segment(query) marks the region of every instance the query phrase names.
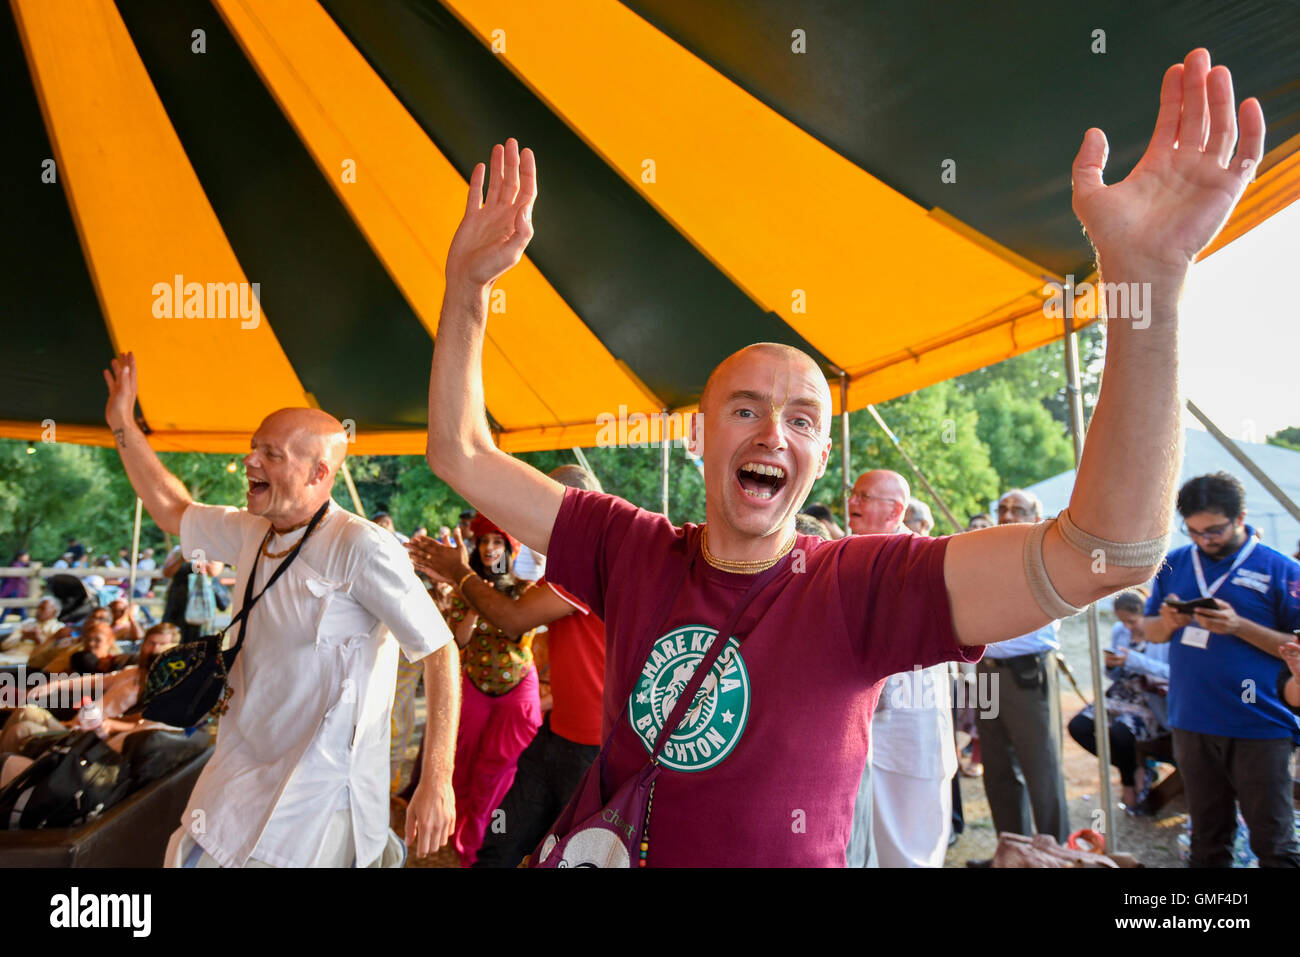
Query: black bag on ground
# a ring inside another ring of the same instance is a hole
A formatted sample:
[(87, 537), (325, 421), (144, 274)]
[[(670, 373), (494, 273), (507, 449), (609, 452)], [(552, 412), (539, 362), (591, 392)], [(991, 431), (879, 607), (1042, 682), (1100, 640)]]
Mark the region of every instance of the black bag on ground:
[(125, 760), (91, 730), (71, 734), (49, 748), (0, 792), (0, 830), (74, 827), (85, 823), (114, 805), (126, 795), (131, 785)]
[(18, 753), (31, 760), (35, 760), (51, 748), (64, 740), (76, 732), (72, 730), (62, 730), (42, 733), (29, 736), (20, 747)]
[(122, 753), (129, 767), (130, 789), (133, 793), (152, 781), (162, 777), (202, 753), (211, 743), (210, 735), (202, 729), (191, 734), (163, 729), (134, 731), (123, 740)]
[[(315, 514), (302, 537), (288, 556), (272, 574), (267, 583), (257, 595), (252, 595), (258, 560), (254, 562), (247, 581), (242, 609), (220, 633), (179, 644), (163, 652), (152, 662), (137, 704), (127, 714), (131, 716), (139, 715), (178, 728), (191, 728), (199, 724), (215, 709), (220, 713), (228, 696), (228, 675), (244, 643), (248, 614), (256, 602), (288, 568), (328, 509), (327, 501)], [(240, 625), (238, 640), (231, 649), (222, 651), (226, 630)], [(267, 541), (273, 531), (268, 528)], [(264, 549), (258, 548), (258, 559)]]

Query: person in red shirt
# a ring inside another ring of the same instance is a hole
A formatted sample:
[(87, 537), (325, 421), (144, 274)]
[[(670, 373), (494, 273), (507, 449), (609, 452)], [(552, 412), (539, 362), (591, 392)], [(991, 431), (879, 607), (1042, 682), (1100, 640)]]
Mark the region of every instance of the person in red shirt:
[[(1264, 120), (1257, 100), (1246, 99), (1235, 117), (1231, 77), (1200, 48), (1165, 73), (1153, 140), (1129, 176), (1113, 186), (1102, 183), (1108, 147), (1101, 130), (1088, 130), (1073, 167), (1074, 208), (1095, 247), (1103, 287), (1142, 287), (1147, 305), (1141, 316), (1110, 316), (1104, 381), (1068, 509), (1050, 523), (1004, 525), (954, 537), (855, 536), (831, 542), (795, 534), (795, 516), (826, 467), (831, 447), (831, 394), (824, 372), (811, 357), (788, 345), (758, 342), (729, 356), (710, 374), (689, 424), (689, 450), (704, 459), (706, 523), (680, 527), (611, 495), (565, 487), (496, 447), (485, 415), (482, 356), (492, 286), (519, 261), (531, 237), (538, 179), (534, 155), (512, 139), (493, 148), (490, 189), (483, 163), (471, 175), (466, 211), (447, 252), (445, 293), (429, 386), (427, 459), (433, 471), (480, 511), (547, 557), (549, 575), (606, 622), (608, 658), (602, 793), (608, 795), (642, 770), (665, 730), (651, 809), (636, 836), (646, 866), (843, 866), (855, 792), (865, 765), (871, 714), (885, 676), (950, 660), (976, 660), (985, 643), (1028, 632), (1156, 573), (1167, 544), (1181, 428), (1177, 375), (1178, 303), (1190, 265), (1225, 223), (1263, 157)], [(737, 623), (685, 718), (673, 729), (664, 724), (724, 621), (738, 612)], [(854, 248), (844, 248), (843, 261), (862, 267)], [(539, 852), (540, 862), (554, 846), (551, 834)]]
[[(541, 842), (549, 825), (557, 818), (598, 753), (602, 739), (602, 700), (606, 656), (604, 623), (580, 599), (544, 577), (515, 601), (492, 588), (470, 584), (462, 594), (478, 612), (515, 637), (546, 624), (553, 704), (535, 738), (519, 757), (513, 784), (499, 806), (503, 814), (488, 830), (472, 867), (514, 867)], [(459, 538), (456, 547), (427, 538), (415, 538), (408, 546), (416, 568), (430, 577), (451, 582), (460, 581), (469, 571), (464, 544)], [(588, 471), (573, 464), (554, 469), (549, 476), (565, 486), (601, 492), (599, 481)]]

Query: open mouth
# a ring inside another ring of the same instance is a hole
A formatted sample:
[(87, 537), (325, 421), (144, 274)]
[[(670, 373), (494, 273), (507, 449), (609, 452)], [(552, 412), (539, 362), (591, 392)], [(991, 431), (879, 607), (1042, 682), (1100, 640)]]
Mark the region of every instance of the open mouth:
[(767, 500), (773, 498), (786, 485), (787, 477), (785, 471), (778, 466), (755, 463), (745, 463), (736, 472), (737, 481), (746, 495), (759, 500)]
[(248, 480), (248, 491), (250, 495), (262, 493), (269, 489), (269, 483), (265, 481), (259, 480), (249, 477)]

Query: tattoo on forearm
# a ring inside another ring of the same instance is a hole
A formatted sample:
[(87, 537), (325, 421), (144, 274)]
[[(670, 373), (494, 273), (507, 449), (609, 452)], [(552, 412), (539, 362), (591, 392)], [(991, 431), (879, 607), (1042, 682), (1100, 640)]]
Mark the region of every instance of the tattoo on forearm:
[(120, 448), (124, 448), (126, 443), (125, 440), (125, 429), (123, 428), (113, 429), (113, 434), (117, 444)]

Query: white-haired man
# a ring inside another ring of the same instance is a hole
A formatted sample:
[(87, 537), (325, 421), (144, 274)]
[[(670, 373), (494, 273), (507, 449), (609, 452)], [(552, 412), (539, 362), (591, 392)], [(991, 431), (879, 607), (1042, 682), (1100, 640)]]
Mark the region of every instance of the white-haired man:
[(256, 595), (301, 542), (300, 554), (255, 604), (244, 623), (249, 637), (231, 671), (229, 709), (222, 719), (216, 749), (199, 778), (167, 851), (166, 866), (205, 867), (373, 866), (388, 857), (388, 736), (398, 650), (410, 660), (424, 658), (429, 714), (424, 779), (408, 810), (407, 840), (423, 855), (447, 842), (455, 818), (451, 779), (458, 706), (458, 661), (450, 633), (418, 579), (404, 549), (389, 532), (338, 507), (330, 498), (335, 477), (346, 455), (347, 437), (340, 422), (320, 409), (283, 408), (263, 420), (244, 459), (248, 482), (245, 510), (194, 503), (184, 485), (162, 465), (133, 417), (138, 387), (135, 357), (128, 353), (112, 361), (106, 416), (128, 477), (160, 529), (180, 537), (184, 555), (237, 565), (236, 609), (250, 589)]
[(935, 523), (930, 507), (924, 502), (915, 498), (910, 498), (906, 511), (903, 517), (903, 524), (915, 534), (926, 536), (930, 535), (934, 527)]
[[(493, 149), (491, 185), (484, 199), (485, 165), (472, 172), (466, 210), (446, 259), (447, 282), (430, 382), (428, 459), (432, 469), (489, 518), (548, 556), (548, 575), (587, 604), (607, 624), (607, 785), (615, 788), (643, 769), (661, 732), (666, 733), (647, 831), (646, 865), (843, 865), (855, 794), (867, 756), (870, 712), (884, 677), (914, 667), (977, 657), (983, 644), (1040, 627), (1063, 612), (1148, 578), (1161, 561), (1168, 532), (1181, 419), (1176, 380), (1177, 304), (1190, 263), (1226, 220), (1263, 153), (1263, 115), (1256, 100), (1241, 104), (1241, 147), (1232, 160), (1237, 130), (1229, 75), (1200, 48), (1166, 73), (1155, 132), (1145, 155), (1125, 181), (1104, 187), (1105, 136), (1089, 129), (1074, 165), (1074, 207), (1097, 249), (1104, 281), (1151, 283), (1153, 311), (1140, 329), (1119, 321), (1110, 324), (1106, 374), (1070, 507), (1054, 524), (1002, 526), (952, 538), (856, 535), (832, 542), (795, 534), (795, 518), (830, 454), (831, 395), (826, 379), (811, 357), (785, 345), (756, 344), (727, 357), (710, 375), (690, 427), (690, 451), (703, 457), (707, 522), (678, 528), (613, 496), (565, 487), (495, 447), (484, 413), (482, 354), (492, 283), (519, 261), (531, 236), (537, 177), (534, 156), (512, 139)], [(662, 706), (683, 670), (698, 667), (727, 617), (767, 569), (773, 573), (746, 605), (689, 723), (665, 729)], [(1109, 548), (1116, 558), (1097, 571), (1091, 552)]]
[[(947, 663), (923, 667), (919, 664), (889, 677), (881, 689), (872, 721), (871, 754), (860, 785), (847, 857), (850, 866), (887, 867), (941, 867), (944, 859), (951, 826), (952, 795), (950, 781), (957, 769)], [(906, 523), (924, 504), (911, 497), (909, 482), (896, 472), (880, 469), (866, 472), (856, 480), (850, 499), (851, 530), (858, 535), (928, 535), (929, 525), (923, 533)]]
[[(997, 707), (979, 712), (978, 725), (984, 771), (983, 780), (996, 831), (1027, 835), (1045, 833), (1065, 843), (1070, 827), (1061, 761), (1063, 736), (1058, 671), (1054, 655), (1059, 649), (1059, 621), (1053, 620), (1028, 633), (990, 644), (976, 670), (985, 674), (996, 691)], [(1012, 488), (998, 500), (997, 515), (999, 526), (1039, 523), (1042, 519), (1041, 501), (1030, 492)]]

